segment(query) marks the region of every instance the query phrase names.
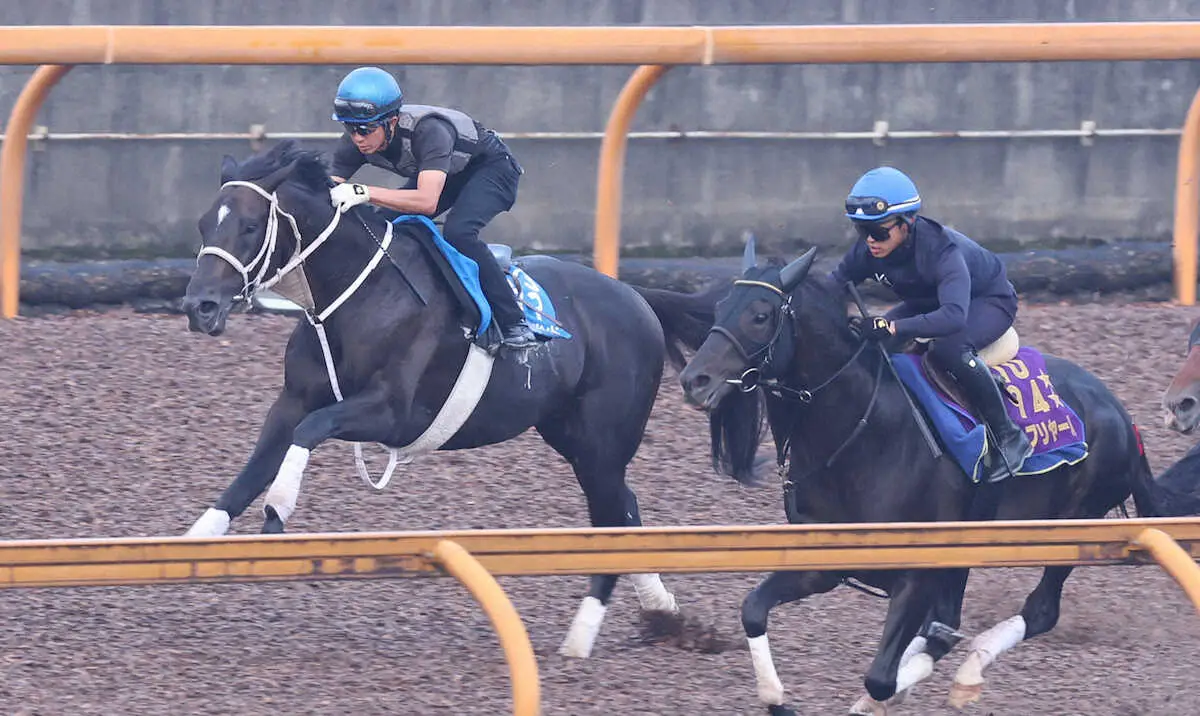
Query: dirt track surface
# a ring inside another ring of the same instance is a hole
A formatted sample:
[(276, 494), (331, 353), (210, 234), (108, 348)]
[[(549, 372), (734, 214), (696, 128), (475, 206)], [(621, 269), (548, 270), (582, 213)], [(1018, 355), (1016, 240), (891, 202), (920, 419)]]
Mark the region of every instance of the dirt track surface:
[[(461, 587), (451, 580), (0, 591), (0, 714), (502, 714), (511, 709), (507, 670), (487, 619)], [(234, 315), (228, 335), (215, 339), (186, 333), (185, 318), (118, 311), (0, 322), (0, 539), (181, 534), (240, 470), (281, 381), (281, 355), (294, 319)], [(1067, 584), (1058, 629), (1012, 650), (989, 670), (983, 701), (968, 713), (1013, 716), (1036, 714), (1182, 715), (1200, 713), (1200, 622), (1177, 586), (1155, 568), (1078, 569)], [(713, 655), (640, 641), (636, 599), (627, 580), (620, 583), (591, 660), (566, 660), (556, 650), (587, 586), (586, 578), (503, 579), (538, 652), (545, 714), (760, 714), (749, 655), (742, 647), (739, 603), (761, 574), (666, 576), (666, 583), (687, 610), (731, 638), (734, 649)], [(505, 445), (423, 458), (376, 494), (355, 478), (350, 446), (333, 442), (315, 451), (290, 532), (585, 526), (584, 502), (566, 463), (530, 432)], [(1140, 423), (1156, 473), (1181, 456), (1194, 441), (1161, 428), (1158, 400), (1183, 355), (1190, 310), (1164, 304), (1108, 305), (1024, 306), (1017, 326), (1026, 342), (1079, 362), (1109, 383)], [(630, 476), (647, 525), (782, 523), (779, 488), (743, 489), (708, 468), (706, 422), (684, 404), (670, 371)], [(779, 673), (799, 713), (843, 714), (858, 695), (882, 625), (885, 603), (845, 588), (773, 611), (770, 635)], [(976, 571), (970, 583), (962, 626), (972, 635), (1017, 612), (1040, 573), (1037, 569)], [(896, 713), (949, 714), (945, 694), (965, 650), (960, 646)], [(258, 502), (232, 528), (235, 533), (255, 533), (261, 525)]]

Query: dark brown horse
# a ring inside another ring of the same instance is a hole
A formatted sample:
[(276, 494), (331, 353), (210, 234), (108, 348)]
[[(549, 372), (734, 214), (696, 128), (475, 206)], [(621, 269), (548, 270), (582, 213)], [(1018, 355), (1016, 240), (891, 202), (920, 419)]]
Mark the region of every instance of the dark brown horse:
[[(1045, 388), (1055, 403), (1065, 402), (1083, 421), (1090, 451), (1085, 459), (1051, 468), (1042, 474), (974, 485), (948, 453), (931, 450), (898, 378), (887, 368), (889, 358), (872, 349), (848, 325), (849, 290), (822, 276), (810, 276), (815, 249), (785, 266), (758, 266), (750, 243), (742, 276), (717, 308), (714, 328), (679, 377), (688, 400), (710, 411), (744, 391), (765, 391), (767, 418), (780, 457), (788, 460), (785, 502), (788, 521), (797, 523), (928, 522), (986, 519), (976, 506), (991, 503), (990, 515), (1002, 520), (1100, 518), (1132, 495), (1141, 516), (1170, 516), (1195, 513), (1194, 473), (1156, 482), (1145, 458), (1138, 432), (1124, 406), (1097, 377), (1068, 360), (1045, 355)], [(955, 645), (968, 569), (870, 571), (842, 574), (830, 571), (773, 572), (745, 598), (741, 612), (761, 700), (773, 716), (791, 715), (767, 640), (768, 615), (775, 607), (833, 589), (851, 577), (885, 591), (891, 600), (877, 653), (864, 678), (868, 693), (850, 713), (884, 714), (885, 702), (931, 674), (934, 664)], [(1049, 565), (1020, 612), (976, 636), (955, 679), (955, 701), (977, 699), (986, 667), (1016, 644), (1052, 630), (1057, 623), (1063, 587), (1073, 567)], [(745, 466), (753, 450), (734, 450), (732, 460)], [(714, 432), (714, 456), (723, 448)], [(757, 445), (757, 437), (749, 433), (750, 449)]]

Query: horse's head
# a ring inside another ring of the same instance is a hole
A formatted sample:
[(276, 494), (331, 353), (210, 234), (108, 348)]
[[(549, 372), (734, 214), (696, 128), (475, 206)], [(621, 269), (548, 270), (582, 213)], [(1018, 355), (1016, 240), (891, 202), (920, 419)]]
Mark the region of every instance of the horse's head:
[(291, 253), (299, 239), (295, 218), (280, 207), (279, 188), (302, 168), (310, 175), (314, 162), (323, 172), (317, 152), (300, 151), (292, 141), (276, 144), (267, 152), (252, 157), (240, 165), (230, 156), (222, 157), (221, 186), (214, 201), (198, 222), (202, 243), (195, 269), (188, 284), (182, 306), (189, 318), (189, 330), (214, 335), (222, 334), (229, 311), (239, 302), (249, 300), (260, 285)]
[(1187, 346), (1187, 354), (1185, 360), (1165, 392), (1162, 403), (1165, 411), (1165, 423), (1168, 428), (1186, 434), (1191, 433), (1200, 423), (1200, 344), (1200, 318), (1192, 321)]
[(772, 377), (787, 367), (795, 338), (787, 328), (790, 318), (790, 295), (809, 274), (816, 252), (815, 247), (784, 267), (757, 265), (754, 242), (752, 237), (747, 243), (743, 258), (742, 277), (736, 280), (728, 296), (717, 304), (714, 324), (708, 336), (680, 375), (680, 381), (689, 401), (711, 412), (733, 390), (754, 390), (761, 376)]

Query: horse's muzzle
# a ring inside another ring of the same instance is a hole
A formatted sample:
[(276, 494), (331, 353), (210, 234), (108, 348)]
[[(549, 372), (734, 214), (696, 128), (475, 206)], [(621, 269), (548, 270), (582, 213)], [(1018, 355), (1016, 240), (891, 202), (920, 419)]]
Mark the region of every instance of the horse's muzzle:
[(204, 333), (211, 336), (220, 336), (224, 331), (229, 308), (216, 301), (210, 300), (202, 300), (188, 297), (183, 300), (182, 307), (189, 320), (188, 326), (190, 331)]

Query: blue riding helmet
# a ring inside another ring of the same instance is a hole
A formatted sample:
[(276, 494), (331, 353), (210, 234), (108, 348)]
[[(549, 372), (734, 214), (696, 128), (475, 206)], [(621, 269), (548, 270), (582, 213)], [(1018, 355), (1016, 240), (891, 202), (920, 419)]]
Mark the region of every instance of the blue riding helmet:
[(333, 103), (334, 111), (332, 117), (335, 121), (346, 123), (362, 124), (375, 122), (399, 110), (402, 104), (402, 91), (394, 77), (389, 73), (377, 67), (360, 67), (349, 73), (340, 83)]
[(906, 174), (892, 167), (878, 167), (867, 172), (854, 184), (845, 203), (846, 217), (856, 221), (877, 222), (889, 216), (900, 214), (915, 214), (921, 207), (921, 199), (915, 184)]

